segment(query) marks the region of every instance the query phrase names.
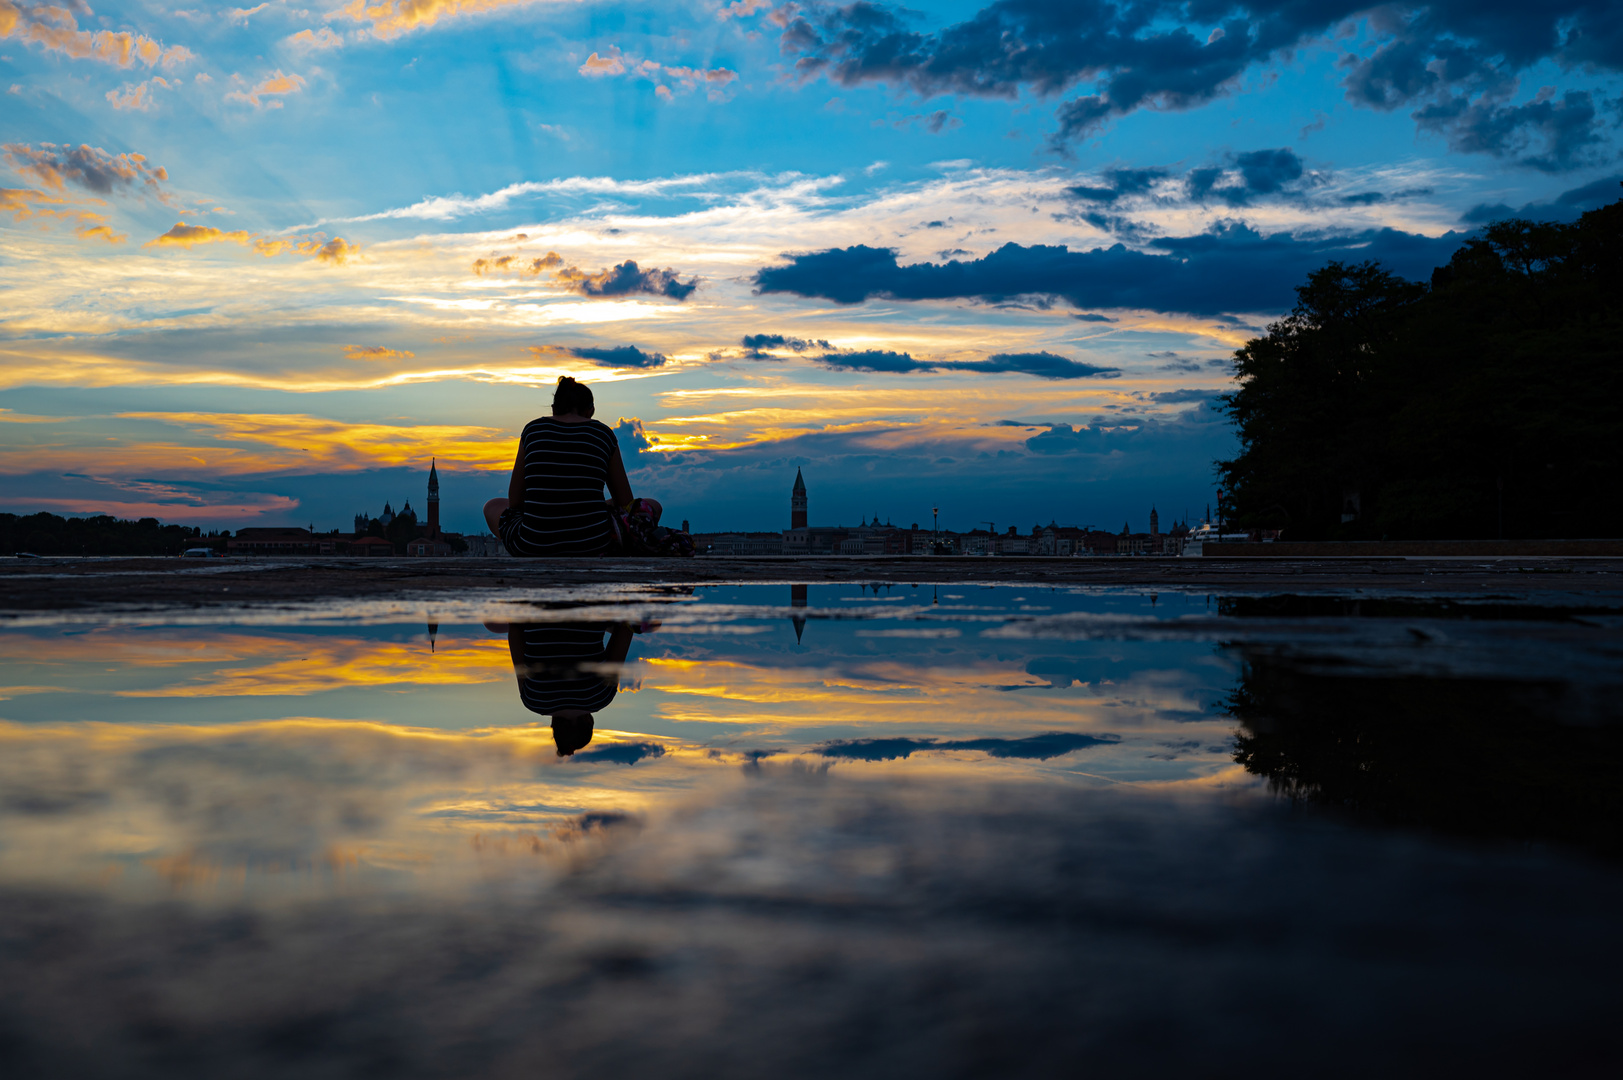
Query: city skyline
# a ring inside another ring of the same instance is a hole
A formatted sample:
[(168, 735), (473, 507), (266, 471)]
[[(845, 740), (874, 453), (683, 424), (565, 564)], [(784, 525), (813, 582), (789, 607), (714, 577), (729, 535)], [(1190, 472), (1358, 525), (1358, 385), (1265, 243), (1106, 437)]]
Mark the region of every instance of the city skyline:
[(552, 381), (568, 373), (594, 386), (600, 418), (616, 429), (636, 492), (659, 498), (673, 517), (743, 529), (779, 528), (783, 474), (815, 469), (823, 514), (852, 522), (877, 507), (903, 521), (1050, 520), (1097, 524), (1215, 502), (1212, 464), (1237, 448), (1215, 399), (1229, 387), (1231, 352), (1286, 311), (1304, 274), (1330, 260), (1373, 259), (1421, 281), (1480, 226), (1510, 213), (1565, 220), (1618, 197), (1619, 45), (1606, 8), (1571, 1), (1480, 16), (1472, 6), (1237, 5), (1217, 18), (1195, 5), (1165, 4), (1143, 25), (1129, 5), (1053, 6), (1031, 0), (895, 5), (464, 2), (181, 10), (99, 3), (64, 8), (0, 0), (0, 289), (0, 465), (7, 511), (153, 516), (202, 528), (345, 523), (376, 493), (414, 490), (418, 463), (438, 457), (446, 530), (480, 532), (479, 506), (503, 492), (518, 430), (547, 409)]

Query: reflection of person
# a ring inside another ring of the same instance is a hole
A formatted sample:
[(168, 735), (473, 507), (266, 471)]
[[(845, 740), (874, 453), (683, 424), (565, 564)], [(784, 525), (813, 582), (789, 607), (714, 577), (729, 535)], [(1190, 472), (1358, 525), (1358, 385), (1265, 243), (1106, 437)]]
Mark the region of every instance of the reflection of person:
[[(628, 624), (555, 623), (532, 625), (485, 624), (490, 630), (507, 633), (522, 704), (532, 711), (550, 717), (558, 756), (567, 756), (587, 745), (593, 736), (595, 714), (613, 702), (618, 690), (620, 665), (625, 661), (634, 631)], [(610, 635), (605, 645), (604, 632)]]
[(591, 390), (570, 377), (560, 377), (555, 391), (551, 416), (534, 419), (523, 429), (509, 483), (508, 498), (489, 499), (484, 509), (486, 522), (513, 557), (592, 556), (615, 553), (616, 527), (603, 494), (605, 484), (621, 513), (645, 515), (656, 525), (663, 508), (652, 499), (635, 500), (613, 429), (592, 419), (595, 407)]

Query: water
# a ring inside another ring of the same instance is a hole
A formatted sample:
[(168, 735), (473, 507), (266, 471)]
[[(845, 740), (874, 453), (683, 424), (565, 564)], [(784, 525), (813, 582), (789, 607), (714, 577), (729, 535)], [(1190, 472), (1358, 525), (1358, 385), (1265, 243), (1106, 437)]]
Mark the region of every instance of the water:
[(349, 603), (245, 611), (225, 623), (195, 616), (30, 617), (0, 632), (0, 1057), (9, 1075), (418, 1075), (1049, 1074), (1083, 1060), (1113, 1069), (1253, 1072), (1259, 1042), (1318, 1073), (1357, 1075), (1376, 1067), (1586, 1070), (1611, 1061), (1609, 989), (1623, 946), (1614, 915), (1622, 896), (1623, 616), (1573, 595), (1415, 601), (1396, 596), (1242, 597), (1022, 587), (788, 584), (515, 592), (501, 603)]

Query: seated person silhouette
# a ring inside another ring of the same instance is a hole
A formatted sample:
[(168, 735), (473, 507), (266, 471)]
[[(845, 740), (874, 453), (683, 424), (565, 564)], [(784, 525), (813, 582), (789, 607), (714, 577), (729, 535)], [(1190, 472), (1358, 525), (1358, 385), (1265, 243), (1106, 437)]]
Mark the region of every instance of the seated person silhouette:
[(635, 628), (627, 624), (593, 623), (504, 624), (486, 623), (488, 630), (507, 633), (522, 704), (532, 711), (550, 717), (558, 756), (570, 756), (590, 742), (594, 731), (594, 714), (611, 704), (618, 691), (620, 667), (627, 655)]

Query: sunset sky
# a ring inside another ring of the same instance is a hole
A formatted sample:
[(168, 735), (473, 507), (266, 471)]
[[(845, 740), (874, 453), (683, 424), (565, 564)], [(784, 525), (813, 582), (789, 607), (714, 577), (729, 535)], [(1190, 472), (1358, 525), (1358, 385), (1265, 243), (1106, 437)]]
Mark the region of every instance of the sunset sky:
[(1211, 502), (1212, 461), (1233, 451), (1213, 398), (1226, 388), (1231, 351), (1289, 308), (1303, 275), (1328, 261), (1374, 258), (1403, 275), (1423, 278), (1483, 222), (1512, 214), (1565, 219), (1619, 197), (1623, 6), (1609, 0), (1370, 6), (1326, 0), (1253, 4), (1009, 0), (919, 5), (515, 0), (362, 0), (340, 6), (0, 3), (0, 511), (145, 515), (206, 527), (293, 524), (348, 529), (355, 512), (422, 500), (430, 457), (438, 457), (447, 527), (477, 530), (482, 501), (503, 491), (518, 429), (547, 410), (552, 382), (566, 372), (595, 386), (599, 418), (617, 427), (635, 487), (699, 529), (786, 527), (795, 468), (805, 471), (813, 525), (879, 517), (967, 529), (982, 521), (1145, 527), (1153, 503), (1164, 525)]

